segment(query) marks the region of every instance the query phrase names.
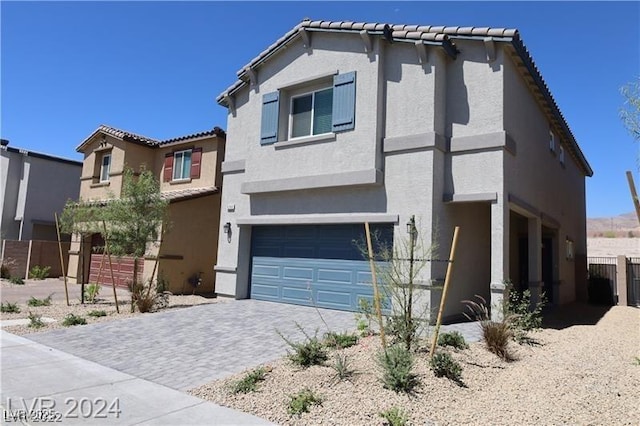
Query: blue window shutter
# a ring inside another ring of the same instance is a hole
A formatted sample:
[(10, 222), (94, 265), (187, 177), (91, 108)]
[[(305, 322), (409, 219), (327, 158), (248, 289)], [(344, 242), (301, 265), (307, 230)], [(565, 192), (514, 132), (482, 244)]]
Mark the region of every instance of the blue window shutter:
[(354, 129), (355, 121), (355, 106), (356, 72), (334, 75), (333, 104), (332, 131), (337, 132)]
[(261, 139), (261, 145), (271, 144), (277, 142), (278, 138), (278, 127), (279, 105), (279, 93), (278, 91), (264, 94), (262, 100)]

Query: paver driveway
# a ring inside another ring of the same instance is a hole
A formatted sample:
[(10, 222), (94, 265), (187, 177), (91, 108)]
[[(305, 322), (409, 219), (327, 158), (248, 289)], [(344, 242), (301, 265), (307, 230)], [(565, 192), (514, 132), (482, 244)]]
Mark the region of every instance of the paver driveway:
[(287, 346), (277, 334), (275, 329), (297, 340), (301, 335), (294, 324), (299, 323), (307, 332), (313, 333), (317, 327), (321, 334), (327, 330), (318, 312), (333, 331), (343, 331), (354, 329), (354, 313), (251, 300), (238, 300), (140, 316), (135, 318), (26, 335), (27, 338), (129, 374), (180, 390), (185, 390), (275, 359), (286, 353)]

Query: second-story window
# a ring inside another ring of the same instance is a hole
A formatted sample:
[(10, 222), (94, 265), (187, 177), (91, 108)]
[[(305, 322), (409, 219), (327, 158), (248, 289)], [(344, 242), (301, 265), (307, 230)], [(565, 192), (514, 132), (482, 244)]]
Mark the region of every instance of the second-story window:
[(109, 180), (110, 173), (111, 159), (111, 153), (105, 153), (102, 157), (101, 163), (100, 176), (100, 182), (108, 182)]
[(293, 138), (328, 133), (332, 131), (333, 88), (329, 88), (298, 96), (291, 98), (291, 124), (290, 137)]
[(178, 151), (174, 153), (173, 176), (173, 180), (181, 180), (190, 178), (191, 168), (191, 158), (192, 150), (184, 150), (182, 151)]

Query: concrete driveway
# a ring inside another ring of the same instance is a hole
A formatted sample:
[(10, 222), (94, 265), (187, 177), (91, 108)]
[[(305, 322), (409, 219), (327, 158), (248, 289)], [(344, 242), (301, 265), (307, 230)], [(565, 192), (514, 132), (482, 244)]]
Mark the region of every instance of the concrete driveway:
[(252, 300), (234, 300), (226, 303), (211, 304), (141, 316), (133, 318), (28, 335), (24, 337), (37, 342), (137, 377), (161, 384), (177, 390), (186, 390), (278, 358), (286, 353), (287, 345), (277, 334), (276, 329), (295, 340), (301, 339), (302, 335), (296, 327), (296, 322), (312, 335), (317, 328), (320, 335), (325, 333), (328, 327), (333, 331), (353, 330), (355, 326), (354, 313), (321, 309)]

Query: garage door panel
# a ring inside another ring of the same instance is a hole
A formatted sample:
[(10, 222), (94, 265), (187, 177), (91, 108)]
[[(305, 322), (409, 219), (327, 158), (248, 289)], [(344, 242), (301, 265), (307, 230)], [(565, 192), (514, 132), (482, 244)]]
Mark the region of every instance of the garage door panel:
[[(362, 233), (363, 225), (307, 225), (303, 226), (255, 227), (252, 233), (252, 252), (251, 297), (257, 299), (278, 301), (288, 303), (342, 310), (357, 311), (359, 298), (373, 299), (369, 264), (354, 244)], [(391, 232), (387, 234), (392, 236), (392, 225), (387, 225)]]
[(318, 269), (318, 277), (317, 281), (320, 283), (330, 283), (351, 284), (353, 281), (353, 274), (351, 270), (340, 270), (322, 269)]
[(352, 296), (350, 292), (340, 292), (324, 291), (318, 290), (317, 294), (317, 298), (318, 304), (324, 307), (343, 310), (350, 310), (351, 306), (351, 298)]
[(286, 266), (282, 268), (283, 272), (282, 276), (285, 280), (289, 279), (310, 281), (313, 280), (313, 268), (293, 267), (288, 267)]
[(305, 288), (300, 288), (284, 285), (282, 288), (282, 301), (291, 303), (307, 305), (307, 304), (311, 304), (312, 297), (312, 293), (309, 289)]

